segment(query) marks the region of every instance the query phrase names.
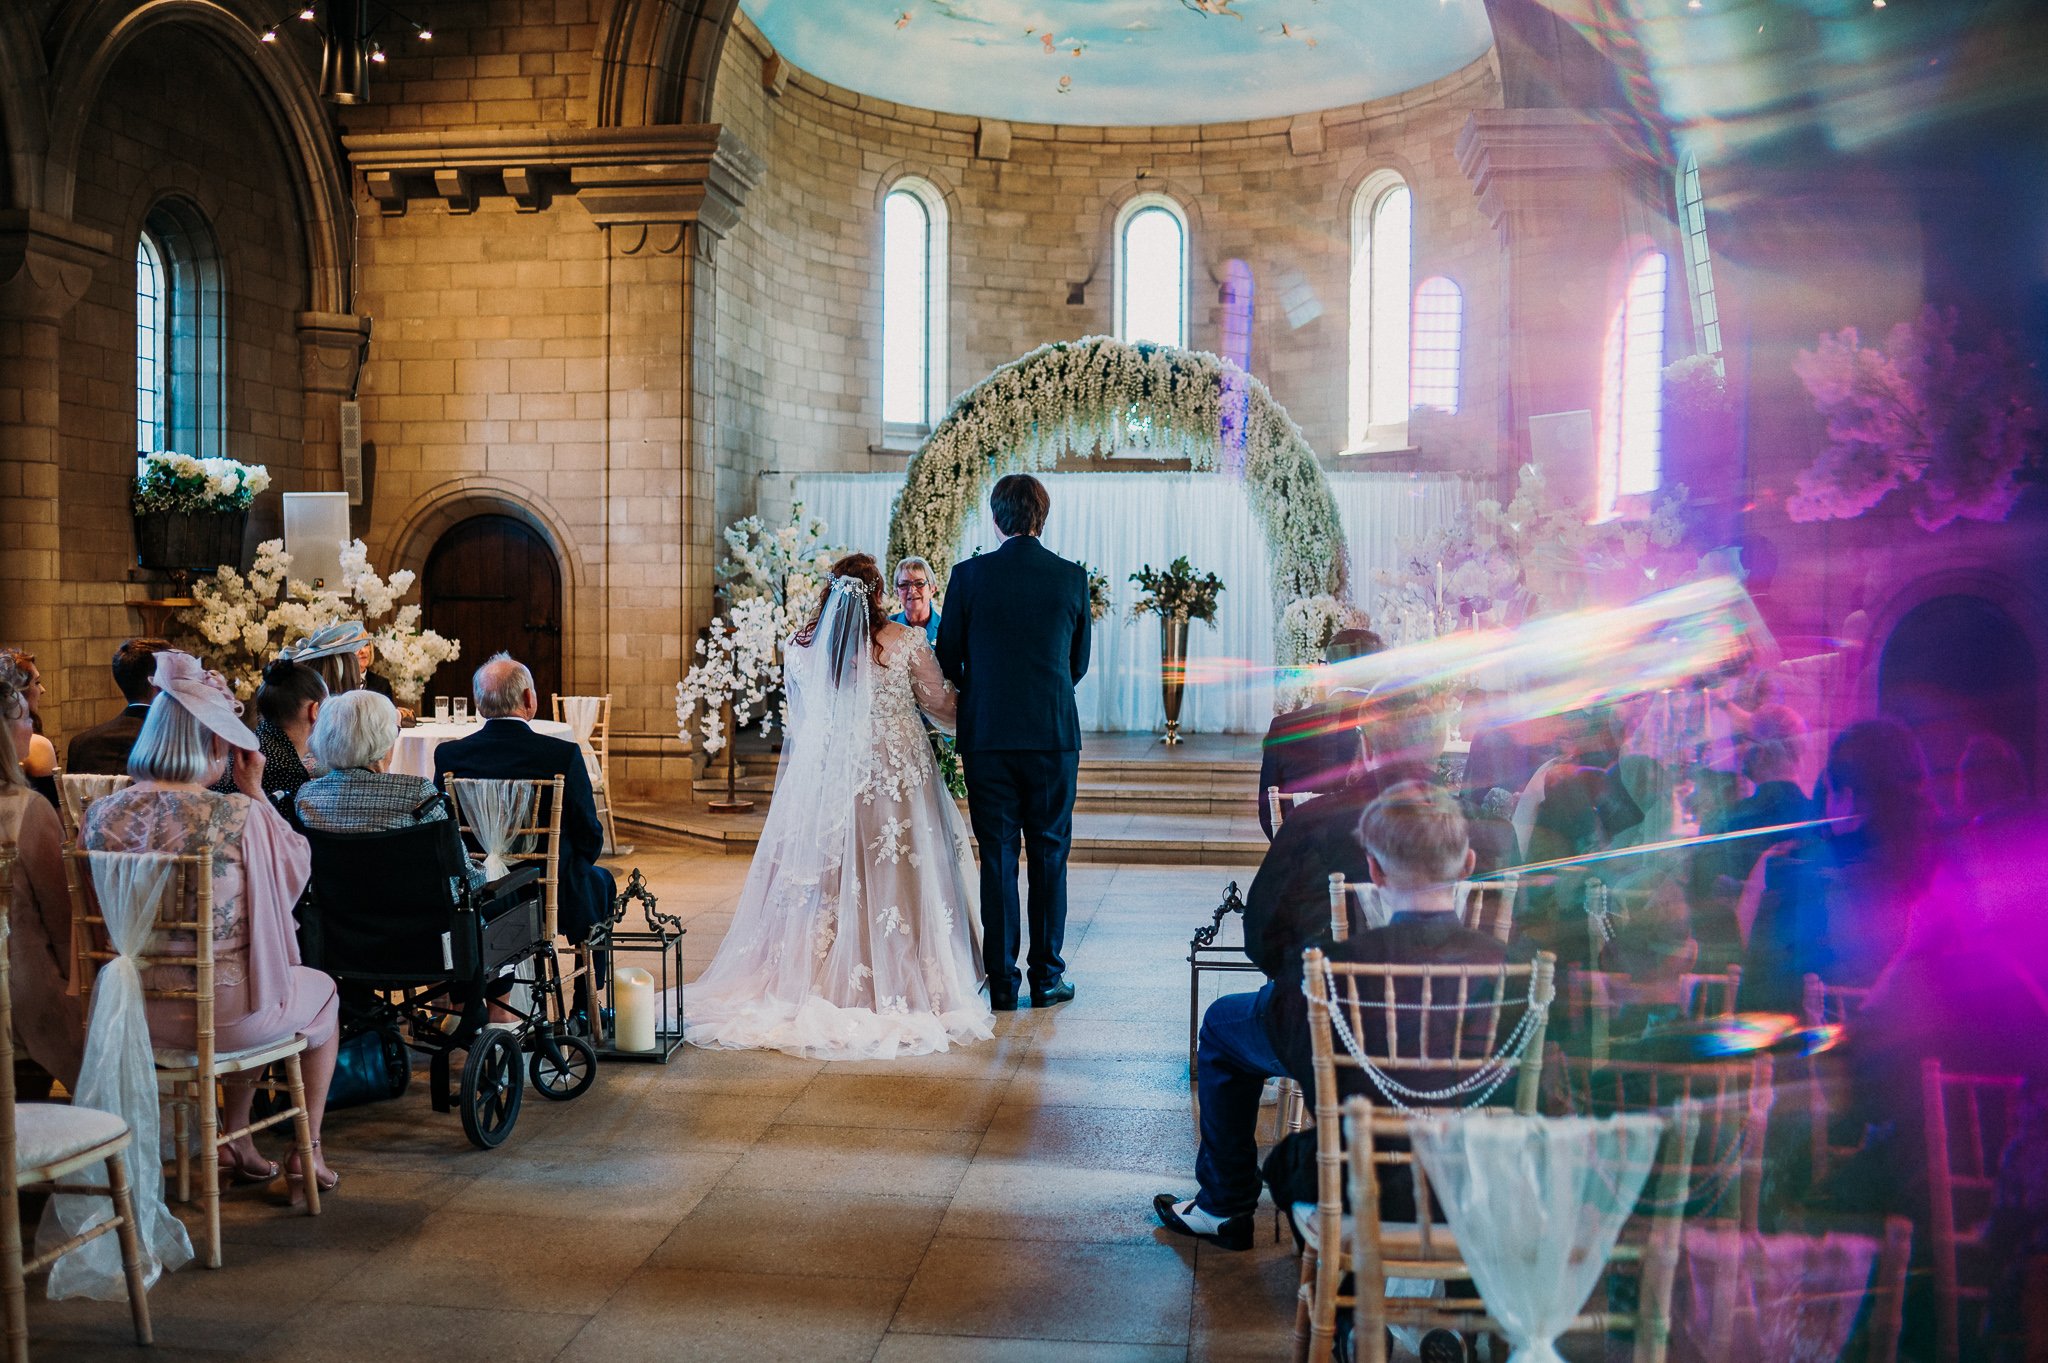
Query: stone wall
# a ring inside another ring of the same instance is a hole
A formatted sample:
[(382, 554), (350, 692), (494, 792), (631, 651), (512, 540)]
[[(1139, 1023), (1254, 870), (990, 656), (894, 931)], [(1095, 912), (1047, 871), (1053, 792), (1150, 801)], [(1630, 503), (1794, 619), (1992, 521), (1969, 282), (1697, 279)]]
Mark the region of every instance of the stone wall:
[(333, 468), (305, 468), (297, 313), (306, 306), (306, 263), (289, 166), (240, 71), (208, 40), (168, 27), (127, 48), (108, 74), (82, 143), (75, 208), (76, 221), (109, 234), (114, 250), (61, 326), (60, 413), (63, 478), (56, 500), (65, 627), (55, 667), (42, 658), (52, 697), (43, 719), (52, 732), (72, 733), (103, 718), (119, 699), (106, 665), (118, 641), (142, 631), (143, 618), (125, 603), (150, 593), (129, 577), (135, 561), (129, 495), (135, 467), (135, 248), (146, 213), (167, 194), (183, 197), (202, 213), (218, 246), (226, 362), (224, 454), (268, 467), (275, 481), (252, 515), (250, 542), (281, 533), (279, 492), (336, 487)]
[(981, 120), (900, 106), (852, 93), (785, 66), (778, 94), (762, 78), (771, 48), (741, 15), (727, 38), (713, 113), (761, 156), (768, 169), (739, 226), (721, 250), (719, 324), (721, 515), (755, 507), (746, 480), (759, 479), (758, 504), (779, 507), (793, 472), (900, 467), (902, 457), (870, 453), (880, 442), (880, 200), (898, 176), (919, 174), (946, 193), (950, 228), (949, 393), (967, 388), (996, 366), (1046, 342), (1113, 330), (1112, 235), (1116, 208), (1139, 191), (1171, 193), (1191, 219), (1191, 344), (1222, 350), (1221, 282), (1227, 261), (1242, 258), (1253, 270), (1256, 301), (1251, 365), (1326, 458), (1344, 448), (1351, 203), (1360, 183), (1375, 169), (1398, 169), (1417, 196), (1413, 279), (1445, 273), (1465, 290), (1464, 405), (1471, 427), (1490, 434), (1496, 425), (1502, 327), (1499, 244), (1458, 164), (1455, 142), (1471, 110), (1499, 103), (1489, 60), (1400, 97), (1288, 119), (1145, 129), (1006, 124), (981, 138)]

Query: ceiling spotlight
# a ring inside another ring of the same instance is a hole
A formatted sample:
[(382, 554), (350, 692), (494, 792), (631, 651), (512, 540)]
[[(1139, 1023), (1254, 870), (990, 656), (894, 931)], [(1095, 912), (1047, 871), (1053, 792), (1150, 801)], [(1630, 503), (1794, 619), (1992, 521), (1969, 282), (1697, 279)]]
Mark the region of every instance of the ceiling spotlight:
[(1703, 0), (1688, 0), (1688, 8), (1695, 11), (1703, 9)]
[(418, 26), (416, 33), (418, 40), (423, 41), (432, 41), (434, 34), (430, 28), (423, 26)]
[(380, 45), (373, 45), (369, 58), (370, 62), (381, 64), (387, 61), (386, 55)]
[(1872, 7), (1876, 9), (1882, 9), (1886, 7), (1887, 0), (1872, 0)]
[(315, 20), (316, 16), (315, 11), (312, 5), (308, 4), (301, 9), (297, 16), (300, 20), (310, 22)]
[(274, 26), (260, 34), (260, 41), (264, 43), (275, 43), (277, 39), (277, 28)]

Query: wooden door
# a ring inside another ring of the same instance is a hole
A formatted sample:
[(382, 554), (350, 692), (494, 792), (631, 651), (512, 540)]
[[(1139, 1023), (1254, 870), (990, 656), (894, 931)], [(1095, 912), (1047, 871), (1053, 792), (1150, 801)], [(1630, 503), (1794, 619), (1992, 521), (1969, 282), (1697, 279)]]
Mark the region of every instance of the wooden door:
[(562, 673), (561, 582), (558, 562), (543, 537), (521, 521), (506, 515), (481, 515), (460, 522), (442, 536), (430, 554), (423, 577), (422, 597), (425, 626), (461, 642), (460, 658), (439, 668), (428, 684), (425, 704), (430, 707), (434, 696), (470, 695), (474, 670), (496, 652), (506, 651), (531, 669), (543, 718), (550, 714), (550, 697), (560, 689)]

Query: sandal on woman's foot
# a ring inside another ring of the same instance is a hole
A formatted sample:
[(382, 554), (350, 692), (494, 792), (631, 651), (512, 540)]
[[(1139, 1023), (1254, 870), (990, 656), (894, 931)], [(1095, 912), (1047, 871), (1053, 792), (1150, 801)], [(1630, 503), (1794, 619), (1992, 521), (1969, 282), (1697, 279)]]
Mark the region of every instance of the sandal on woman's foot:
[(220, 1147), (217, 1158), (220, 1171), (233, 1186), (245, 1186), (271, 1183), (280, 1175), (280, 1167), (277, 1163), (263, 1159), (259, 1154), (255, 1163), (245, 1163), (241, 1154), (233, 1145)]
[[(294, 1201), (304, 1200), (304, 1174), (297, 1171), (286, 1171), (283, 1176)], [(332, 1191), (339, 1185), (340, 1173), (330, 1170), (323, 1175), (316, 1175), (317, 1187), (323, 1195)], [(316, 1140), (310, 1143), (317, 1150), (321, 1142)]]

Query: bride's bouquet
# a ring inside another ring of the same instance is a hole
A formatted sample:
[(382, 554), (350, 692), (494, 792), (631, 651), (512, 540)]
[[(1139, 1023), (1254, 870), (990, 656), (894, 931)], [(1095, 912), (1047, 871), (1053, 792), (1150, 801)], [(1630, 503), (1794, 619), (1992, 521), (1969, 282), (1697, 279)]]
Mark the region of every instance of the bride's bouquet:
[(963, 770), (954, 739), (933, 728), (927, 727), (926, 732), (939, 773), (952, 797), (956, 799), (966, 799), (967, 791)]

